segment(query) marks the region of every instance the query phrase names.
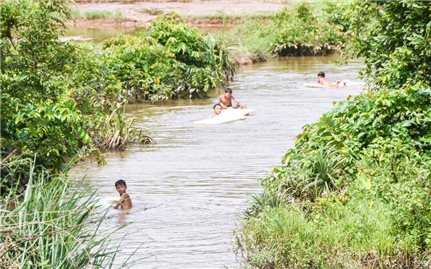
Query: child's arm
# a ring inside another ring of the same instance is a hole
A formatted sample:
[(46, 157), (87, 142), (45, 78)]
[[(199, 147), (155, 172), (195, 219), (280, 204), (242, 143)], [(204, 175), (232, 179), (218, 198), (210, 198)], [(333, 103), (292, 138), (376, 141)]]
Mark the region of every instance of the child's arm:
[[(127, 208), (131, 207), (131, 204), (130, 197), (127, 193), (123, 193), (125, 194), (122, 194), (119, 201), (115, 204), (114, 209), (118, 209), (119, 208), (124, 209), (122, 208), (127, 207)], [(129, 205), (130, 203), (130, 207)]]
[(120, 197), (120, 198), (116, 203), (114, 207), (114, 209), (122, 208), (123, 207), (123, 203), (125, 199), (125, 194), (122, 194)]

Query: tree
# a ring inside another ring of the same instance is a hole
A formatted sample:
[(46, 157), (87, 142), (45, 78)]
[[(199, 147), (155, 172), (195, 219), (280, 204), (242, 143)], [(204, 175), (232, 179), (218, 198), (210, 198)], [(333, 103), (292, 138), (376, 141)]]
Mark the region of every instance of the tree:
[(388, 1), (357, 0), (353, 2), (352, 7), (345, 15), (350, 21), (350, 33), (353, 38), (351, 49), (356, 56), (365, 57), (366, 67), (365, 74), (372, 79), (379, 86), (387, 86), (391, 88), (398, 88), (407, 83), (412, 84), (422, 82), (431, 86), (431, 2), (427, 1), (410, 0)]

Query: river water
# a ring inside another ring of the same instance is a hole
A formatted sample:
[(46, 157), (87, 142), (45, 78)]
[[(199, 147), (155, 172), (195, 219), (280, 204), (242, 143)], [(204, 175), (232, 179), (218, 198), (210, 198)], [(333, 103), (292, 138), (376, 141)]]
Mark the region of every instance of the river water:
[(363, 66), (362, 61), (355, 61), (343, 66), (335, 65), (336, 56), (327, 57), (296, 57), (241, 67), (230, 86), (236, 99), (256, 111), (245, 120), (219, 125), (197, 125), (192, 122), (208, 117), (220, 91), (214, 92), (208, 100), (180, 100), (158, 105), (144, 104), (130, 106), (128, 115), (134, 118), (137, 127), (147, 130), (157, 143), (144, 146), (131, 146), (124, 152), (106, 154), (107, 165), (99, 166), (89, 161), (80, 163), (74, 167), (71, 174), (76, 178), (85, 177), (101, 199), (101, 203), (106, 206), (118, 196), (113, 183), (121, 178), (126, 181), (134, 206), (129, 214), (120, 216), (114, 209), (109, 212), (110, 217), (101, 229), (107, 229), (127, 223), (126, 227), (115, 233), (114, 242), (122, 240), (118, 261), (122, 260), (136, 250), (134, 257), (143, 259), (132, 268), (241, 268), (233, 251), (233, 230), (239, 226), (241, 217), (252, 195), (261, 191), (258, 179), (267, 176), (273, 165), (277, 165), (288, 148), (292, 147), (296, 136), (300, 133), (304, 125), (315, 121), (333, 106), (334, 101), (344, 100), (350, 95), (355, 95), (362, 91), (360, 87), (336, 89), (308, 89), (303, 83), (314, 83), (317, 71), (324, 70), (329, 80), (344, 79), (359, 81), (358, 72)]

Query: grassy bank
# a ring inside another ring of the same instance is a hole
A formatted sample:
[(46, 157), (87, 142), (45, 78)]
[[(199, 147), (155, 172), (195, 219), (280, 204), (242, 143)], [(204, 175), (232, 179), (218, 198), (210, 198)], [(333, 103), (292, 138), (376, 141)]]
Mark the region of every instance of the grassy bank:
[[(343, 48), (346, 36), (342, 16), (345, 8), (350, 1), (346, 1), (337, 4), (333, 4), (329, 2), (324, 2), (316, 4), (299, 3), (274, 14), (257, 16), (243, 16), (239, 18), (227, 16), (222, 18), (223, 22), (226, 26), (219, 30), (209, 32), (227, 47), (235, 48), (233, 54), (237, 59), (247, 55), (254, 61), (262, 61), (273, 57), (294, 56), (303, 56), (324, 55), (333, 53)], [(237, 20), (242, 20), (240, 25)]]
[[(430, 19), (419, 14), (430, 14), (429, 6), (423, 2), (414, 4), (408, 1), (390, 2), (356, 1), (345, 12), (346, 20), (340, 20), (348, 38), (347, 48), (356, 56), (365, 57), (367, 67), (364, 71), (373, 90), (339, 103), (329, 112), (323, 115), (318, 122), (307, 125), (297, 139), (294, 148), (290, 149), (268, 177), (261, 180), (264, 190), (262, 194), (255, 197), (244, 217), (242, 228), (236, 231), (238, 251), (247, 266), (256, 268), (427, 268), (431, 259), (430, 237), (431, 211), (429, 207), (431, 188), (431, 79), (429, 75), (430, 48), (423, 43), (428, 34), (420, 29), (429, 29)], [(392, 29), (385, 29), (385, 25), (392, 25)]]

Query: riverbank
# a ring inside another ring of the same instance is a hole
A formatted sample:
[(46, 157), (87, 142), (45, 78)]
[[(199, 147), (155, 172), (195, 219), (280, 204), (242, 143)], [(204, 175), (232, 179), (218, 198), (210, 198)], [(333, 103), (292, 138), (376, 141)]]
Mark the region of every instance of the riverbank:
[[(215, 29), (225, 27), (223, 17), (235, 16), (242, 17), (249, 15), (260, 16), (267, 15), (281, 10), (291, 5), (282, 2), (270, 1), (260, 1), (256, 0), (240, 1), (212, 0), (214, 1), (168, 1), (146, 2), (134, 2), (96, 3), (77, 3), (72, 7), (78, 14), (85, 14), (89, 12), (108, 12), (121, 14), (121, 18), (105, 18), (97, 19), (75, 18), (67, 22), (68, 27), (83, 28), (124, 28), (130, 30), (145, 26), (159, 15), (175, 12), (186, 18), (193, 18), (189, 20), (190, 24), (200, 29)], [(206, 18), (202, 17), (204, 14)]]

